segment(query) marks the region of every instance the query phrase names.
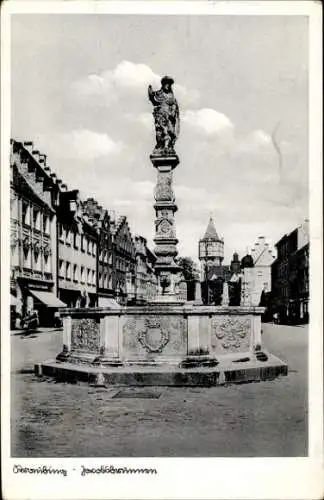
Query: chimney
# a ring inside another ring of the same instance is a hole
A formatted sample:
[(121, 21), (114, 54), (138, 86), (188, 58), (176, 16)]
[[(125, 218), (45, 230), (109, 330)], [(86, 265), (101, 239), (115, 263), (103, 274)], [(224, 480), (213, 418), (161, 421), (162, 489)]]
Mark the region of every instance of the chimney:
[(44, 165), (45, 168), (46, 164), (47, 155), (43, 154), (40, 154), (39, 157), (39, 163)]
[(24, 148), (30, 152), (31, 154), (33, 150), (33, 142), (31, 141), (24, 141), (23, 144)]
[(37, 162), (39, 161), (39, 158), (40, 154), (39, 150), (32, 150), (32, 154)]

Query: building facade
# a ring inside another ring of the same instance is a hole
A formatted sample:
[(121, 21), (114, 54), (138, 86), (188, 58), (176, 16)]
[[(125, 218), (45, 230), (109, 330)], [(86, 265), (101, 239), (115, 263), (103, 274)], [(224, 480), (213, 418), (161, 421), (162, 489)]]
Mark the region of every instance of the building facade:
[(256, 306), (260, 305), (262, 294), (269, 294), (271, 291), (271, 266), (275, 259), (274, 251), (266, 241), (264, 236), (259, 236), (252, 249), (250, 255), (248, 254), (241, 260), (242, 284), (242, 290), (245, 296), (245, 300), (251, 305)]
[(58, 229), (58, 288), (59, 298), (70, 307), (93, 307), (97, 305), (97, 248), (98, 234), (96, 226), (87, 214), (83, 213), (83, 207), (80, 199), (78, 190), (67, 190), (66, 186), (62, 184), (60, 194), (60, 203), (57, 211)]
[(32, 142), (20, 142), (12, 139), (10, 157), (10, 213), (11, 221), (10, 232), (11, 266), (10, 286), (12, 303), (18, 316), (22, 317), (34, 310), (38, 310), (40, 325), (46, 325), (52, 322), (54, 312), (65, 304), (59, 301), (57, 297), (57, 230), (56, 211), (59, 201), (59, 190), (55, 178), (51, 175), (50, 170), (46, 163), (46, 156), (35, 149)]
[(280, 323), (299, 323), (308, 322), (309, 318), (308, 306), (309, 298), (309, 223), (307, 218), (304, 222), (290, 233), (285, 235), (276, 243), (277, 257), (272, 265), (271, 272), (272, 289), (271, 294), (271, 302), (273, 312), (278, 314)]
[(142, 236), (137, 235), (134, 239), (136, 260), (135, 273), (135, 293), (134, 302), (137, 304), (145, 303), (153, 300), (157, 293), (157, 280), (154, 271), (154, 266), (156, 259), (155, 254), (151, 251), (149, 249), (147, 245), (147, 240)]
[(115, 291), (113, 287), (114, 280), (113, 277), (113, 248), (112, 241), (111, 220), (112, 218), (107, 210), (100, 206), (94, 198), (88, 198), (83, 204), (83, 211), (97, 228), (98, 235), (97, 258), (97, 285), (98, 307), (108, 307), (112, 303), (111, 300), (115, 298)]
[(128, 222), (126, 216), (120, 216), (116, 218), (112, 216), (110, 223), (110, 229), (112, 237), (112, 285), (116, 300), (121, 304), (125, 304), (129, 301), (134, 301), (135, 297), (135, 275), (136, 257), (135, 246)]

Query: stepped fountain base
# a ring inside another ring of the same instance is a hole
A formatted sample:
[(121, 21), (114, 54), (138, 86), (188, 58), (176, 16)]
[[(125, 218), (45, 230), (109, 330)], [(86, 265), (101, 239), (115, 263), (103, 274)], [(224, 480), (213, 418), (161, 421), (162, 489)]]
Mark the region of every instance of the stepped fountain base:
[(216, 386), (231, 383), (240, 383), (272, 379), (280, 375), (287, 375), (288, 367), (284, 362), (263, 350), (261, 344), (261, 315), (264, 308), (248, 307), (201, 306), (188, 303), (181, 304), (156, 304), (152, 303), (148, 306), (124, 307), (113, 309), (98, 308), (88, 309), (65, 309), (62, 313), (64, 323), (63, 334), (63, 350), (55, 359), (35, 365), (35, 372), (39, 375), (52, 376), (63, 381), (82, 381), (101, 386), (117, 385), (123, 386)]
[(265, 363), (254, 359), (247, 362), (230, 363), (220, 362), (216, 367), (201, 366), (193, 368), (183, 368), (165, 365), (160, 366), (138, 365), (133, 365), (118, 367), (109, 367), (79, 366), (69, 362), (59, 363), (51, 361), (35, 365), (36, 374), (42, 376), (50, 376), (60, 381), (69, 382), (81, 381), (98, 386), (181, 386), (194, 386), (199, 387), (222, 386), (228, 384), (253, 382), (271, 380), (281, 375), (287, 375), (288, 369), (287, 365), (273, 355), (268, 355), (268, 359)]

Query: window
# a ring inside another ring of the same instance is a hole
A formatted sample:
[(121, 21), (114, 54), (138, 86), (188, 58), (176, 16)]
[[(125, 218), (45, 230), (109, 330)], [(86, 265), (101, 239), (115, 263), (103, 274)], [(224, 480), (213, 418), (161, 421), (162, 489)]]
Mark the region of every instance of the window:
[(92, 243), (92, 255), (95, 256), (96, 254), (96, 245), (94, 241)]
[(84, 242), (85, 238), (84, 235), (81, 235), (81, 250), (82, 252), (86, 251), (84, 250), (85, 240)]
[(71, 232), (69, 228), (67, 228), (66, 231), (66, 243), (67, 245), (71, 245)]
[(77, 266), (78, 265), (74, 264), (73, 269), (73, 281), (78, 281), (78, 273)]
[(90, 254), (91, 252), (91, 240), (89, 239), (87, 239), (87, 253)]
[(44, 258), (45, 272), (50, 272), (50, 261), (49, 254), (44, 254)]
[(43, 217), (43, 232), (47, 234), (49, 233), (49, 220), (48, 216), (44, 214)]
[(92, 270), (92, 284), (95, 285), (96, 283), (96, 277), (95, 272), (96, 271)]
[(22, 203), (22, 218), (23, 224), (28, 225), (30, 225), (30, 211), (28, 202), (24, 201)]
[(66, 278), (67, 280), (71, 280), (71, 266), (69, 262), (67, 262), (66, 265)]
[(73, 245), (75, 249), (78, 249), (78, 242), (79, 236), (77, 232), (74, 232), (73, 235)]
[(87, 271), (87, 283), (90, 284), (91, 284), (91, 269), (88, 268)]
[(81, 283), (84, 283), (85, 281), (85, 270), (84, 266), (81, 266)]
[(59, 261), (59, 277), (64, 277), (64, 262), (61, 258)]
[(61, 222), (59, 225), (59, 236), (60, 240), (63, 240), (63, 234), (64, 230), (63, 225)]
[(36, 208), (34, 206), (33, 211), (33, 227), (36, 229), (40, 229), (40, 211)]

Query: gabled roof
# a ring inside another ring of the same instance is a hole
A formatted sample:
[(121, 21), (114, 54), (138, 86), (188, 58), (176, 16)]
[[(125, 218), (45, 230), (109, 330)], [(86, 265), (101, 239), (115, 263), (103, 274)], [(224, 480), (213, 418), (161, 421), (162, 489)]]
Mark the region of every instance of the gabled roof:
[(117, 234), (117, 233), (120, 229), (122, 226), (127, 220), (126, 216), (125, 216), (121, 215), (123, 216), (118, 216), (116, 222), (112, 223), (111, 228), (111, 233), (113, 234)]
[(209, 222), (206, 229), (204, 236), (202, 240), (206, 240), (209, 239), (217, 241), (220, 241), (220, 239), (217, 233), (212, 217), (210, 217)]
[(23, 167), (23, 166), (17, 163), (15, 164), (17, 175), (16, 181), (20, 186), (20, 188), (24, 186), (29, 191), (31, 196), (33, 196), (37, 199), (43, 204), (47, 206), (48, 209), (52, 212), (54, 212), (53, 205), (52, 207), (50, 192), (43, 190), (40, 186), (41, 183), (37, 183), (33, 176), (28, 174)]

